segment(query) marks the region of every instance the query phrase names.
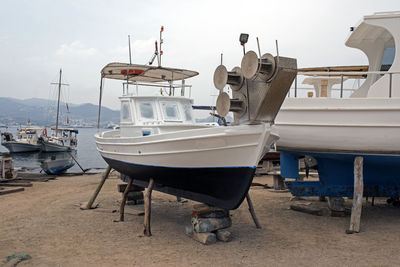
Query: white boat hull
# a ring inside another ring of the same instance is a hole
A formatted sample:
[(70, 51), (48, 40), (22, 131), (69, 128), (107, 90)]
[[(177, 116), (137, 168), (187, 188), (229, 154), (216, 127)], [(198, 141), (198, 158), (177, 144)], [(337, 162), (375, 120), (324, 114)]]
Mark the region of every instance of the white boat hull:
[(127, 162), (144, 165), (155, 165), (163, 167), (187, 167), (191, 168), (208, 167), (236, 167), (240, 166), (251, 167), (256, 167), (262, 155), (263, 149), (266, 143), (270, 144), (279, 138), (276, 132), (271, 133), (269, 126), (261, 125), (243, 125), (238, 126), (206, 128), (175, 132), (150, 136), (129, 138), (115, 137), (107, 137), (107, 132), (102, 135), (96, 135), (96, 144), (99, 152), (105, 157)]
[(72, 147), (68, 146), (64, 146), (57, 144), (45, 141), (42, 141), (41, 146), (41, 150), (44, 152), (61, 152), (72, 151), (73, 149)]
[(25, 143), (14, 141), (10, 141), (8, 142), (3, 142), (2, 145), (6, 147), (11, 153), (32, 152), (36, 151), (40, 151), (41, 147), (39, 144), (33, 144)]
[(133, 178), (135, 183), (144, 186), (150, 178), (154, 178), (159, 190), (191, 199), (228, 209), (235, 209), (241, 203), (247, 192), (252, 180), (256, 166), (263, 155), (264, 149), (278, 139), (278, 135), (267, 125), (246, 125), (185, 130), (172, 133), (152, 135), (143, 137), (124, 138), (118, 137), (118, 130), (95, 135), (98, 150), (110, 166), (120, 172)]

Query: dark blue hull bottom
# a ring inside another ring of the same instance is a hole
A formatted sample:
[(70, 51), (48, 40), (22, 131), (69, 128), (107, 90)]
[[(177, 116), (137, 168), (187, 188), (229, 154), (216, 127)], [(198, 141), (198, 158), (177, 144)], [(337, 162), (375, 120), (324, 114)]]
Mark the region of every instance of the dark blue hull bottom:
[(247, 193), (255, 173), (255, 168), (249, 167), (193, 168), (176, 168), (140, 165), (119, 161), (104, 157), (105, 160), (112, 168), (125, 175), (134, 178), (133, 183), (138, 186), (147, 187), (150, 178), (154, 178), (155, 184), (154, 189), (169, 194), (179, 196), (225, 209), (236, 209), (241, 204)]
[[(292, 194), (296, 196), (346, 196), (348, 197), (353, 196), (354, 186), (354, 158), (357, 156), (363, 156), (363, 168), (364, 196), (375, 197), (398, 197), (400, 194), (400, 175), (399, 171), (400, 165), (400, 156), (355, 155), (349, 154), (313, 153), (301, 153), (301, 155), (306, 155), (314, 157), (318, 163), (319, 181), (289, 181), (285, 182)], [(281, 173), (284, 178), (297, 178), (298, 166), (297, 158), (300, 153), (292, 152), (281, 152)]]
[(56, 175), (64, 173), (70, 168), (75, 165), (74, 164), (74, 163), (71, 164), (66, 166), (62, 166), (50, 168), (48, 169), (44, 169), (44, 172), (49, 175)]

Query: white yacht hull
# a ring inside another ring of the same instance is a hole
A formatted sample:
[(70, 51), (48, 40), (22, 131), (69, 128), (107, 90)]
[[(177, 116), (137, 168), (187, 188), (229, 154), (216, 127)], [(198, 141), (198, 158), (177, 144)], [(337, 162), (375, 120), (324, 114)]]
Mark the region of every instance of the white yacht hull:
[(400, 155), (400, 99), (396, 98), (389, 99), (369, 98), (357, 99), (353, 98), (345, 99), (326, 99), (322, 98), (304, 99), (288, 98), (285, 101), (276, 119), (276, 126), (280, 136), (277, 146), (279, 150), (318, 152), (345, 153), (370, 154), (381, 154), (385, 155), (390, 154)]

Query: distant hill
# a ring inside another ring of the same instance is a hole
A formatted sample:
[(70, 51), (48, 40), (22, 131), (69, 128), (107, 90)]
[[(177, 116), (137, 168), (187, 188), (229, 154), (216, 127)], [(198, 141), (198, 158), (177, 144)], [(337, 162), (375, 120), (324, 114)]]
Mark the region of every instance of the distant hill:
[[(12, 98), (0, 97), (0, 124), (10, 125), (13, 124), (26, 124), (29, 119), (32, 125), (54, 125), (56, 120), (56, 113), (57, 109), (55, 101), (37, 98), (26, 99), (24, 100)], [(89, 103), (80, 105), (74, 104), (69, 104), (70, 113), (67, 113), (66, 103), (60, 103), (60, 122), (65, 124), (67, 116), (69, 118), (70, 124), (89, 125), (93, 125), (97, 123), (98, 105), (89, 104)], [(120, 118), (119, 111), (110, 109), (102, 106), (101, 117), (102, 125), (111, 122), (118, 124)]]

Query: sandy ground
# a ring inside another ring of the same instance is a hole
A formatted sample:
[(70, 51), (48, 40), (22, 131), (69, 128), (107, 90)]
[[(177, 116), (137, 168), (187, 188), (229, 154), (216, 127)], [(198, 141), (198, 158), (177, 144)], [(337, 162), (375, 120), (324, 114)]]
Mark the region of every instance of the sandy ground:
[[(311, 266), (400, 266), (400, 209), (386, 204), (384, 199), (377, 200), (375, 207), (364, 203), (362, 218), (362, 233), (346, 236), (345, 231), (349, 224), (349, 217), (316, 216), (289, 210), (290, 202), (290, 193), (273, 193), (261, 187), (253, 187), (250, 191), (258, 217), (263, 227), (261, 230), (255, 229), (245, 202), (236, 210), (231, 212), (233, 223), (231, 230), (234, 237), (233, 241), (226, 243), (218, 242), (207, 247), (186, 236), (184, 228), (190, 223), (191, 208), (195, 202), (177, 203), (174, 197), (157, 192), (153, 192), (152, 219), (152, 237), (143, 237), (143, 216), (137, 216), (143, 210), (143, 206), (126, 206), (125, 222), (112, 222), (119, 217), (118, 213), (109, 213), (92, 210), (79, 210), (78, 203), (87, 201), (98, 183), (101, 175), (85, 175), (87, 176), (64, 177), (48, 182), (38, 182), (23, 192), (0, 196), (0, 263), (9, 255), (20, 252), (28, 253), (33, 259), (21, 262), (18, 266), (184, 266), (192, 265), (197, 266)], [(116, 190), (119, 179), (114, 175), (105, 184), (98, 198), (101, 208), (118, 210), (121, 194)], [(256, 182), (272, 184), (271, 177), (255, 177)]]

